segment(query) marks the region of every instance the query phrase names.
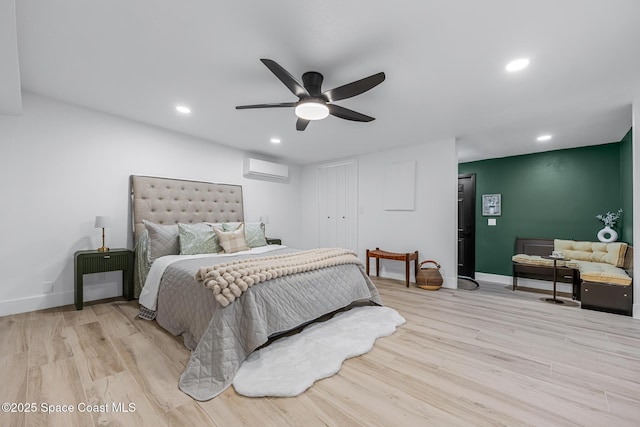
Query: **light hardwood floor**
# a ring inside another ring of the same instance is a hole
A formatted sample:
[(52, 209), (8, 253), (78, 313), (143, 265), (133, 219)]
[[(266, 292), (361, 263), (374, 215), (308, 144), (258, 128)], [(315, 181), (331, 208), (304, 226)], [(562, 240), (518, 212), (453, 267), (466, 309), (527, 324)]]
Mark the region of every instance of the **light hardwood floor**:
[[(154, 323), (136, 319), (136, 302), (115, 301), (87, 306), (80, 312), (70, 306), (0, 318), (0, 402), (37, 403), (37, 413), (0, 413), (0, 426), (32, 426), (49, 425), (72, 426), (112, 425), (135, 426), (189, 425), (314, 426), (330, 425), (397, 426), (515, 425), (550, 426), (640, 426), (640, 321), (627, 317), (541, 302), (543, 295), (509, 289), (504, 285), (485, 284), (477, 291), (452, 290), (424, 291), (414, 286), (407, 290), (402, 281), (375, 279), (384, 302), (408, 319), (395, 334), (378, 340), (371, 352), (345, 362), (340, 373), (320, 381), (296, 398), (247, 398), (236, 394), (232, 388), (208, 402), (196, 402), (177, 389), (178, 378), (190, 356), (179, 338), (172, 337)], [(42, 414), (41, 403), (74, 406), (74, 413)], [(78, 412), (79, 406), (108, 404), (109, 412)], [(113, 404), (135, 405), (135, 411), (115, 412)]]

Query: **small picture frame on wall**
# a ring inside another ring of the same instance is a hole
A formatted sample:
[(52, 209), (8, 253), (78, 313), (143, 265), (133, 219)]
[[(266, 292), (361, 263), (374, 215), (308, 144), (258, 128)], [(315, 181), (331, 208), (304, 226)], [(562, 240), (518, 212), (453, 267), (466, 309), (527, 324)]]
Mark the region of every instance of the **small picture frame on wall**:
[(483, 194), (482, 197), (482, 216), (501, 216), (501, 194)]

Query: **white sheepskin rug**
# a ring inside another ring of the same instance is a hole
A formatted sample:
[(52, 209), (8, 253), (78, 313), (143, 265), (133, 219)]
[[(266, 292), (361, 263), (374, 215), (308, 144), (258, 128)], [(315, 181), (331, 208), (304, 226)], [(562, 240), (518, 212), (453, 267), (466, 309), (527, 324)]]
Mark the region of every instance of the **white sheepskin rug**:
[(336, 374), (340, 369), (344, 360), (367, 353), (371, 350), (377, 338), (393, 334), (398, 326), (405, 323), (405, 319), (391, 308), (375, 306), (366, 306), (339, 313), (327, 321), (312, 324), (299, 333), (279, 339), (269, 345), (250, 354), (244, 362), (234, 378), (233, 385), (236, 391), (240, 394), (251, 397), (275, 396), (280, 397), (298, 396), (316, 381)]

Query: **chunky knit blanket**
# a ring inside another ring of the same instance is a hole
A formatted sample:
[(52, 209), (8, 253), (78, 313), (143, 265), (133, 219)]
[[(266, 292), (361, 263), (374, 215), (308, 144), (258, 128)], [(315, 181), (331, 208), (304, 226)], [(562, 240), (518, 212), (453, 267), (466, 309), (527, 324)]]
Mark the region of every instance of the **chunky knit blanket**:
[(249, 288), (255, 284), (279, 277), (344, 264), (361, 264), (354, 251), (338, 248), (322, 248), (281, 255), (244, 259), (207, 267), (202, 267), (195, 273), (195, 279), (203, 282), (204, 286), (212, 290), (218, 303), (225, 307), (231, 303)]

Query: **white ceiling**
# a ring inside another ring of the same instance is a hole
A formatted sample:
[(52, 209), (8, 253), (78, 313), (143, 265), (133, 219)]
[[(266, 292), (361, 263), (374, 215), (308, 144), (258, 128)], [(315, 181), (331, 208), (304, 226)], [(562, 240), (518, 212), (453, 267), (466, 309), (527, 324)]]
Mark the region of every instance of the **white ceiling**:
[[(451, 137), (457, 138), (460, 161), (464, 161), (618, 141), (631, 126), (631, 101), (640, 94), (640, 0), (432, 0), (391, 2), (356, 0), (291, 1), (59, 0), (19, 0), (16, 5), (17, 49), (20, 65), (17, 83), (0, 74), (0, 87), (20, 85), (23, 90), (291, 162), (304, 164)], [(294, 109), (236, 110), (235, 105), (295, 101), (296, 97), (258, 60), (262, 57), (275, 60), (300, 80), (304, 71), (315, 70), (325, 74), (323, 89), (330, 89), (384, 70), (387, 80), (369, 92), (336, 103), (377, 118), (372, 123), (356, 123), (332, 117), (309, 125), (305, 132), (296, 131)], [(503, 69), (508, 60), (528, 56), (532, 65), (518, 74), (509, 74)], [(187, 117), (175, 113), (174, 106), (180, 102), (191, 107), (194, 113)], [(546, 145), (534, 142), (541, 132), (555, 135)], [(279, 146), (268, 142), (273, 135), (283, 139)], [(0, 43), (0, 56), (10, 57)], [(13, 0), (1, 0), (5, 6)]]

